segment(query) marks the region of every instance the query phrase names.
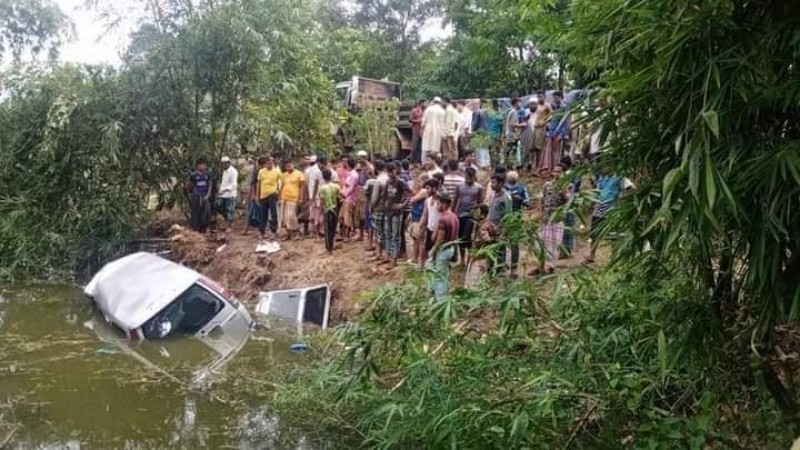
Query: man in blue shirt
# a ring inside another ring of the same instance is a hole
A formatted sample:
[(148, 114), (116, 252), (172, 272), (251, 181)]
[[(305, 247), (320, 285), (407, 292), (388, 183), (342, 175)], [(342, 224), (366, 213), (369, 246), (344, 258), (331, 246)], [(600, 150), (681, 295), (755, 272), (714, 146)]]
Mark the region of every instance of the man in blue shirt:
[(596, 253), (599, 243), (601, 225), (604, 221), (607, 215), (614, 207), (620, 195), (622, 187), (622, 182), (620, 178), (611, 174), (606, 168), (602, 168), (599, 173), (595, 185), (597, 192), (597, 200), (592, 215), (590, 235), (592, 239), (590, 255), (587, 259), (588, 263), (594, 262)]
[(555, 165), (559, 163), (562, 157), (564, 143), (568, 140), (570, 127), (569, 123), (568, 110), (562, 105), (562, 96), (561, 92), (557, 91), (553, 93), (553, 100), (551, 104), (552, 116), (546, 128), (546, 144), (542, 156), (539, 168), (551, 171)]
[(187, 188), (189, 195), (189, 201), (190, 215), (189, 224), (191, 229), (198, 232), (203, 233), (209, 230), (211, 216), (210, 199), (213, 184), (211, 176), (207, 170), (207, 161), (201, 158), (196, 161), (195, 170), (190, 173), (187, 182)]
[[(526, 186), (519, 181), (519, 174), (515, 171), (509, 171), (506, 175), (506, 183), (504, 187), (505, 192), (511, 200), (511, 214), (521, 214), (523, 209), (529, 207), (529, 198)], [(509, 245), (511, 256), (511, 260), (510, 273), (512, 278), (516, 276), (516, 271), (519, 263), (520, 251), (518, 242), (511, 242)], [(505, 253), (502, 258), (501, 263), (505, 263)]]

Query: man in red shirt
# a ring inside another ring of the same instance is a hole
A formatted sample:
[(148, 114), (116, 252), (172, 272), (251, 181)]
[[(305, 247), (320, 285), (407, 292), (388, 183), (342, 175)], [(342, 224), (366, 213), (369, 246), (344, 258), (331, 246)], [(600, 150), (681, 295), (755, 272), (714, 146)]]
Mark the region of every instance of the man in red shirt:
[(449, 280), (450, 262), (454, 255), (458, 243), (459, 227), (459, 222), (458, 218), (451, 209), (452, 203), (452, 198), (448, 195), (444, 194), (440, 194), (438, 199), (440, 214), (438, 227), (434, 245), (431, 251), (432, 272), (429, 286), (438, 301), (447, 295), (449, 291)]
[(421, 164), (421, 148), (422, 144), (421, 127), (424, 112), (427, 106), (427, 100), (423, 99), (420, 99), (417, 104), (412, 110), (410, 115), (410, 119), (412, 130), (412, 141), (411, 164)]

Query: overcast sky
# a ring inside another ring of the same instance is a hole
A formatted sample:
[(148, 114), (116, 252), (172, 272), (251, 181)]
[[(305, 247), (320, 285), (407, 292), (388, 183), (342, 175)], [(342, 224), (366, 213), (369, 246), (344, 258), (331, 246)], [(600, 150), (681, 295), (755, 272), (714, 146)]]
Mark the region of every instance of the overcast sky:
[(116, 65), (120, 64), (120, 56), (127, 46), (129, 34), (135, 29), (137, 22), (144, 12), (143, 2), (138, 2), (134, 0), (117, 0), (113, 2), (115, 8), (120, 12), (116, 14), (121, 20), (115, 27), (107, 30), (110, 19), (103, 16), (103, 11), (87, 10), (84, 6), (86, 0), (55, 0), (61, 9), (70, 17), (75, 27), (75, 34), (72, 41), (63, 45), (60, 50), (60, 59), (67, 62), (88, 63), (108, 63)]
[[(107, 63), (119, 66), (121, 55), (127, 47), (130, 33), (136, 28), (138, 21), (145, 12), (144, 7), (144, 2), (135, 0), (119, 0), (100, 2), (108, 5), (112, 4), (116, 12), (110, 16), (121, 18), (119, 22), (108, 31), (109, 18), (104, 16), (103, 11), (87, 10), (84, 6), (86, 0), (55, 0), (62, 10), (69, 15), (75, 26), (75, 34), (73, 40), (62, 46), (60, 52), (60, 60), (67, 62), (84, 63)], [(440, 21), (436, 20), (429, 23), (423, 30), (422, 35), (424, 40), (446, 37), (451, 32), (442, 29)]]

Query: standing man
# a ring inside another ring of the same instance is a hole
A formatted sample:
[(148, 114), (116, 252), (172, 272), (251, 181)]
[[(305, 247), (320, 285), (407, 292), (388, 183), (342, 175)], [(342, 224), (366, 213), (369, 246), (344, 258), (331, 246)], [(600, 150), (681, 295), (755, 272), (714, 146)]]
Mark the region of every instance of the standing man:
[[(509, 171), (506, 176), (506, 184), (504, 189), (511, 199), (511, 213), (521, 216), (523, 209), (529, 207), (529, 198), (527, 190), (524, 184), (519, 181), (519, 174), (515, 171)], [(515, 277), (519, 261), (520, 251), (518, 242), (512, 242), (509, 244), (511, 256), (510, 276)], [(506, 260), (503, 257), (503, 262)]]
[(318, 163), (318, 159), (316, 155), (312, 155), (309, 159), (309, 164), (304, 173), (304, 177), (307, 188), (307, 196), (309, 208), (309, 215), (308, 219), (310, 234), (316, 239), (320, 238), (321, 224), (321, 218), (322, 218), (318, 194), (318, 190), (321, 186), (323, 181), (320, 165)]
[(534, 116), (533, 144), (534, 162), (535, 167), (540, 167), (546, 142), (546, 130), (552, 116), (552, 111), (550, 107), (545, 101), (545, 93), (540, 91), (537, 95), (537, 101), (536, 110)]
[(478, 98), (477, 102), (477, 106), (476, 110), (472, 114), (472, 133), (484, 132), (488, 132), (489, 128), (487, 112), (483, 108), (483, 100)]
[(446, 160), (457, 159), (457, 155), (456, 140), (458, 136), (458, 112), (454, 106), (450, 98), (446, 97), (444, 100), (445, 108), (444, 129), (442, 155), (443, 159)]
[(277, 237), (278, 227), (278, 198), (280, 191), (282, 175), (280, 171), (274, 164), (274, 159), (271, 157), (266, 157), (264, 163), (263, 167), (258, 174), (258, 185), (257, 189), (259, 202), (261, 206), (262, 214), (262, 218), (259, 229), (261, 238), (264, 239), (267, 237), (265, 233), (268, 223), (273, 238)]
[(387, 249), (387, 244), (386, 221), (388, 213), (388, 206), (385, 200), (386, 192), (386, 185), (389, 178), (386, 167), (386, 163), (382, 160), (376, 160), (375, 165), (378, 175), (367, 188), (369, 195), (369, 202), (371, 217), (371, 223), (377, 243), (377, 261), (384, 261), (383, 254)]
[(446, 167), (447, 170), (444, 176), (444, 181), (442, 187), (441, 192), (451, 197), (455, 196), (457, 187), (466, 181), (464, 177), (460, 172), (458, 162), (454, 160), (449, 160)]
[(338, 212), (340, 193), (340, 189), (338, 183), (332, 181), (332, 170), (328, 168), (322, 168), (323, 185), (319, 189), (319, 194), (321, 209), (324, 216), (324, 239), (327, 252), (331, 254), (333, 250), (338, 218)]
[(459, 223), (458, 219), (451, 209), (452, 203), (451, 197), (446, 195), (440, 195), (438, 203), (439, 205), (439, 223), (437, 230), (434, 244), (431, 250), (432, 270), (431, 278), (429, 285), (434, 294), (436, 299), (440, 300), (448, 294), (449, 290), (449, 280), (450, 262), (454, 255), (459, 233)]
[(219, 198), (220, 208), (225, 217), (227, 224), (226, 233), (230, 233), (232, 224), (234, 220), (235, 216), (236, 203), (238, 195), (238, 170), (232, 165), (229, 157), (225, 156), (221, 159), (222, 169), (223, 169), (218, 198)]
[(541, 168), (541, 177), (546, 180), (542, 190), (542, 199), (541, 203), (542, 219), (538, 232), (540, 240), (544, 246), (543, 258), (541, 269), (546, 273), (552, 273), (555, 269), (554, 263), (559, 257), (559, 248), (563, 239), (564, 225), (557, 210), (564, 205), (568, 199), (566, 191), (558, 187), (556, 183), (563, 173), (563, 167), (557, 163), (551, 173)]
[(295, 169), (292, 161), (287, 159), (284, 163), (283, 185), (280, 190), (281, 206), (281, 215), (283, 226), (287, 232), (285, 240), (290, 240), (296, 232), (297, 234), (297, 239), (300, 239), (299, 232), (298, 210), (304, 185), (304, 178), (303, 173)]
[(475, 152), (471, 150), (467, 150), (465, 154), (462, 162), (459, 167), (462, 173), (466, 173), (465, 172), (467, 168), (473, 168), (477, 172), (480, 168), (476, 161)]
[(440, 168), (441, 160), (439, 155), (435, 153), (430, 153), (426, 155), (425, 164), (425, 169), (427, 169), (427, 175), (430, 177), (437, 173), (443, 173), (441, 166)]
[[(494, 174), (490, 182), (491, 199), (489, 201), (489, 207), (486, 220), (482, 226), (491, 243), (496, 243), (502, 234), (503, 230), (502, 220), (511, 209), (511, 205), (512, 201), (509, 195), (504, 191), (505, 176), (501, 174)], [(499, 275), (504, 265), (506, 249), (504, 245), (498, 245), (496, 259), (489, 272), (493, 275)]]
[(373, 165), (370, 161), (367, 151), (361, 150), (357, 152), (357, 163), (360, 163), (362, 166), (362, 186), (366, 177), (375, 177), (375, 170)]
[(457, 187), (455, 194), (454, 205), (454, 209), (459, 220), (460, 263), (464, 265), (468, 264), (469, 252), (472, 246), (473, 234), (474, 226), (475, 222), (474, 215), (475, 210), (484, 197), (482, 186), (476, 182), (477, 176), (477, 171), (471, 167), (467, 167), (465, 171), (466, 175), (465, 181)]
[(622, 180), (618, 177), (612, 174), (610, 168), (607, 163), (601, 161), (601, 168), (595, 184), (597, 191), (597, 199), (591, 217), (591, 228), (590, 232), (591, 240), (591, 248), (589, 257), (586, 259), (586, 263), (592, 263), (595, 261), (596, 253), (601, 238), (604, 231), (602, 226), (608, 213), (614, 208), (622, 190)]
[(440, 153), (442, 142), (445, 136), (445, 111), (441, 104), (442, 102), (441, 98), (435, 97), (432, 105), (424, 110), (421, 126), (422, 143), (421, 156), (421, 161), (426, 161), (428, 153)]
[(412, 144), (411, 163), (416, 164), (421, 164), (422, 160), (422, 123), (425, 111), (427, 107), (427, 101), (424, 99), (420, 99), (412, 110), (410, 116), (410, 121), (412, 129)]
[(243, 235), (247, 235), (248, 231), (251, 226), (258, 229), (261, 227), (263, 218), (263, 212), (259, 201), (258, 192), (258, 175), (261, 169), (265, 167), (267, 159), (267, 157), (260, 157), (252, 162), (255, 164), (248, 178), (249, 194), (246, 223)]
[[(331, 177), (333, 182), (338, 184), (339, 182), (338, 172), (337, 172), (335, 163), (331, 164), (326, 156), (322, 155), (317, 158), (317, 166), (320, 171), (320, 175), (325, 168), (331, 169)], [(324, 179), (322, 181), (324, 184)]]
[(387, 214), (385, 228), (387, 236), (386, 240), (387, 244), (387, 251), (389, 258), (389, 263), (385, 270), (390, 270), (397, 266), (397, 262), (403, 248), (402, 241), (404, 239), (403, 218), (408, 199), (409, 188), (407, 183), (398, 177), (398, 173), (400, 168), (396, 162), (389, 163), (387, 172), (389, 177), (386, 183), (385, 194), (384, 198), (386, 214)]
[(462, 158), (469, 149), (469, 143), (473, 130), (472, 126), (473, 122), (473, 112), (464, 104), (466, 103), (462, 101), (458, 103), (457, 109), (458, 115), (457, 119), (458, 137), (457, 135), (458, 143), (458, 155), (459, 159)]
[(347, 161), (347, 157), (343, 155), (339, 155), (332, 163), (333, 166), (332, 169), (335, 169), (334, 173), (339, 185), (342, 192), (344, 191), (346, 179), (348, 177), (350, 170)]
[(345, 180), (345, 186), (343, 192), (343, 202), (341, 215), (343, 232), (346, 239), (350, 240), (355, 233), (356, 229), (361, 229), (361, 223), (363, 219), (363, 211), (359, 211), (358, 204), (361, 188), (359, 182), (359, 165), (352, 158), (347, 160), (347, 165), (350, 170)]
[(519, 139), (522, 126), (520, 119), (521, 103), (518, 98), (512, 98), (512, 107), (506, 115), (505, 124), (505, 147), (501, 162), (505, 164), (509, 167), (514, 167), (510, 160), (512, 154), (516, 156), (516, 151), (519, 143)]
[(207, 170), (207, 161), (201, 158), (196, 161), (195, 170), (191, 172), (187, 180), (187, 184), (186, 188), (189, 193), (189, 200), (190, 216), (189, 223), (192, 230), (202, 233), (210, 231), (209, 227), (211, 218), (210, 198), (213, 183), (210, 175)]
[(539, 168), (551, 171), (555, 165), (560, 162), (562, 154), (564, 142), (569, 137), (569, 120), (567, 112), (562, 103), (563, 99), (561, 92), (557, 91), (553, 93), (553, 101), (551, 106), (552, 114), (546, 129), (546, 142)]

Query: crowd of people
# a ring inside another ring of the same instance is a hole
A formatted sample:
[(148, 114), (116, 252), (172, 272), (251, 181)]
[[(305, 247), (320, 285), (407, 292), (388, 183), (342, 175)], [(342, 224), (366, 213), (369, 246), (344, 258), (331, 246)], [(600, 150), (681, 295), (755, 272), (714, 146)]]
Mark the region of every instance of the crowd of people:
[[(517, 170), (498, 164), (493, 169), (477, 166), (474, 152), (466, 148), (462, 158), (445, 160), (436, 152), (427, 151), (423, 165), (377, 156), (370, 158), (366, 151), (340, 156), (330, 161), (323, 155), (309, 155), (302, 158), (297, 168), (291, 158), (279, 162), (272, 156), (261, 156), (248, 178), (249, 197), (245, 235), (251, 227), (257, 229), (259, 238), (291, 240), (310, 238), (323, 240), (326, 252), (333, 253), (343, 245), (363, 244), (373, 271), (379, 275), (390, 273), (403, 261), (420, 269), (429, 269), (431, 290), (440, 298), (448, 291), (451, 265), (467, 265), (476, 258), (487, 273), (516, 277), (520, 260), (520, 243), (508, 238), (508, 226), (517, 218), (527, 217), (533, 201)], [(564, 157), (550, 168), (541, 167), (537, 175), (544, 180), (534, 217), (538, 217), (541, 251), (537, 255), (541, 263), (535, 271), (553, 271), (556, 259), (569, 257), (574, 245), (575, 212), (569, 209), (570, 198), (581, 189), (582, 178), (573, 174), (570, 157)], [(205, 160), (199, 160), (188, 181), (191, 226), (198, 231), (207, 231), (209, 210), (215, 209), (224, 216), (228, 233), (235, 217), (238, 172), (227, 157), (221, 160), (221, 177), (214, 209), (209, 202), (213, 184)], [(593, 209), (592, 228), (599, 225), (620, 194), (621, 179), (601, 174), (594, 182), (599, 191), (598, 202)], [(589, 259), (594, 259), (595, 239)], [(490, 249), (475, 253), (476, 247)], [(559, 181), (565, 175), (568, 182)]]
[(476, 134), (484, 134), (489, 142), (483, 144), (494, 153), (494, 162), (519, 169), (526, 169), (535, 176), (542, 169), (552, 171), (565, 155), (574, 159), (580, 151), (589, 154), (599, 154), (599, 130), (585, 134), (586, 126), (573, 126), (561, 92), (553, 91), (549, 97), (541, 90), (524, 105), (520, 98), (512, 98), (508, 109), (504, 111), (497, 100), (452, 100), (448, 98), (435, 97), (430, 104), (426, 98), (417, 101), (410, 115), (412, 130), (412, 149), (410, 160), (412, 164), (423, 163), (429, 153), (440, 154), (445, 160), (458, 159), (470, 148), (470, 142)]

